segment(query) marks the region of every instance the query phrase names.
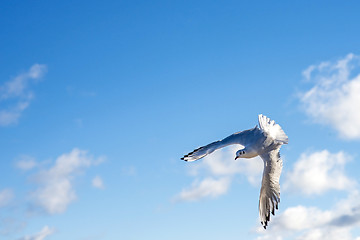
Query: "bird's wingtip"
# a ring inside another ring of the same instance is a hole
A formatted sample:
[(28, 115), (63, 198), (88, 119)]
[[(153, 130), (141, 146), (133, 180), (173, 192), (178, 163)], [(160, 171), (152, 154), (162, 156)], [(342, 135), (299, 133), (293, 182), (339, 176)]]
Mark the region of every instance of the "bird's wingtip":
[(264, 228), (266, 231), (267, 223), (266, 221), (265, 223), (261, 221), (261, 224)]

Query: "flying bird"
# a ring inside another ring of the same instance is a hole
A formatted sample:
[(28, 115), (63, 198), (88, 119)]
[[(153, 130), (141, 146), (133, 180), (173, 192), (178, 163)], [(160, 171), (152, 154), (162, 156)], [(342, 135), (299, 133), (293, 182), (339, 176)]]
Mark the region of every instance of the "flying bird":
[(210, 154), (216, 150), (230, 145), (237, 144), (241, 146), (241, 149), (236, 152), (235, 160), (239, 158), (252, 158), (258, 156), (262, 158), (264, 165), (259, 201), (259, 214), (262, 226), (266, 229), (267, 225), (270, 220), (270, 213), (275, 215), (275, 209), (278, 209), (278, 204), (280, 201), (280, 186), (279, 181), (283, 165), (279, 151), (282, 145), (288, 143), (288, 137), (279, 125), (264, 115), (260, 114), (258, 117), (259, 126), (255, 126), (254, 128), (235, 133), (221, 140), (213, 142), (205, 146), (198, 148), (182, 157), (182, 160), (191, 162), (202, 158)]

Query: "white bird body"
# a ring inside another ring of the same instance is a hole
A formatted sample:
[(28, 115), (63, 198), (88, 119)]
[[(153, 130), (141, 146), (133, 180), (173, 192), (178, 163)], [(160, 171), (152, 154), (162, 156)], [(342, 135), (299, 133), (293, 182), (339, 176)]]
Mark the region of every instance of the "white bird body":
[(280, 126), (265, 116), (261, 114), (258, 117), (259, 123), (259, 127), (255, 127), (251, 129), (235, 133), (219, 141), (214, 142), (194, 150), (180, 159), (187, 161), (194, 161), (202, 158), (218, 149), (234, 144), (242, 145), (242, 149), (236, 152), (235, 160), (238, 158), (251, 158), (259, 156), (264, 160), (264, 168), (259, 201), (259, 212), (261, 223), (265, 229), (270, 218), (270, 213), (275, 214), (275, 209), (278, 209), (278, 204), (280, 201), (280, 186), (279, 181), (282, 169), (282, 162), (279, 151), (282, 144), (288, 144), (288, 138)]

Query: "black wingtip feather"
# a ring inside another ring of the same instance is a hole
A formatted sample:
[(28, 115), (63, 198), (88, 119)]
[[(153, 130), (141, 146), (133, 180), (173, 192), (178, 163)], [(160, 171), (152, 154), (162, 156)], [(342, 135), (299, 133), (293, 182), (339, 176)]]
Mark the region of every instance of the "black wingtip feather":
[(189, 157), (193, 154), (199, 150), (203, 148), (204, 147), (200, 147), (196, 149), (189, 153), (185, 155), (183, 155), (185, 156), (180, 159), (182, 160), (187, 161), (189, 160), (184, 159), (188, 157)]
[(265, 230), (267, 227), (267, 220), (264, 221), (266, 222), (261, 222), (261, 223)]

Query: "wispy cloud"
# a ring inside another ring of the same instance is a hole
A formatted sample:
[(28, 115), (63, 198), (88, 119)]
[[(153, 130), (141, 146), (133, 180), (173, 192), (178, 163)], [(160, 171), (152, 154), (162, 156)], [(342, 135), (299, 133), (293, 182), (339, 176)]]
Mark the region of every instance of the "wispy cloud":
[(218, 179), (210, 178), (206, 178), (201, 181), (196, 180), (192, 185), (191, 187), (183, 190), (180, 193), (174, 200), (177, 201), (196, 201), (201, 199), (205, 197), (216, 197), (221, 195), (227, 192), (230, 185), (230, 178), (226, 177), (223, 177)]
[(310, 153), (303, 153), (294, 165), (293, 169), (286, 174), (286, 180), (284, 184), (284, 189), (296, 192), (300, 192), (307, 195), (317, 194), (321, 194), (329, 190), (353, 190), (356, 184), (354, 180), (349, 179), (346, 175), (344, 169), (346, 163), (352, 158), (343, 152), (331, 153), (326, 150), (321, 151)]
[(13, 191), (10, 189), (4, 189), (0, 191), (0, 207), (3, 207), (9, 204), (13, 198), (14, 196)]
[(190, 168), (189, 174), (196, 177), (191, 186), (184, 189), (174, 198), (177, 201), (196, 201), (208, 197), (216, 197), (225, 194), (228, 190), (235, 175), (240, 174), (246, 176), (249, 182), (255, 186), (259, 186), (261, 181), (261, 176), (263, 169), (263, 162), (259, 157), (252, 159), (244, 159), (234, 160), (236, 151), (242, 147), (236, 146), (232, 146), (219, 150), (218, 150), (203, 159), (193, 163), (188, 163)]
[(85, 151), (75, 148), (71, 152), (62, 155), (57, 158), (54, 165), (48, 169), (38, 172), (33, 178), (39, 186), (36, 190), (30, 193), (33, 204), (48, 212), (46, 213), (52, 214), (61, 213), (65, 211), (70, 203), (74, 201), (77, 197), (73, 184), (74, 179), (78, 174), (81, 171), (91, 166), (96, 165), (102, 162), (104, 158), (98, 158), (96, 159), (91, 156)]
[(102, 178), (99, 176), (97, 176), (93, 178), (92, 182), (92, 186), (99, 189), (104, 189), (104, 184)]
[(25, 155), (21, 155), (18, 160), (17, 160), (15, 165), (16, 165), (17, 168), (25, 171), (30, 170), (37, 166), (38, 164), (34, 158), (30, 156)]
[(23, 111), (29, 106), (34, 95), (30, 88), (31, 84), (37, 83), (38, 80), (41, 79), (46, 72), (47, 68), (46, 65), (39, 64), (35, 64), (26, 72), (18, 75), (9, 81), (0, 86), (0, 102), (1, 106), (0, 111), (0, 126), (6, 126), (17, 122)]
[(37, 233), (30, 236), (26, 236), (22, 238), (18, 239), (21, 240), (43, 240), (47, 237), (53, 234), (55, 230), (54, 229), (47, 226), (46, 226), (44, 227), (43, 227), (41, 231)]
[(324, 62), (317, 65), (312, 65), (302, 72), (304, 76), (309, 82), (315, 84), (312, 88), (305, 92), (299, 95), (304, 110), (315, 122), (331, 126), (338, 132), (341, 137), (349, 139), (356, 139), (360, 138), (360, 107), (360, 57), (353, 54), (348, 54), (347, 56), (335, 62)]
[(133, 176), (137, 175), (137, 171), (135, 167), (136, 166), (125, 166), (121, 168), (121, 174), (127, 176)]
[(20, 219), (13, 215), (6, 217), (0, 216), (0, 235), (7, 236), (12, 235), (10, 234), (20, 233), (27, 225), (26, 221), (24, 221), (25, 217)]

